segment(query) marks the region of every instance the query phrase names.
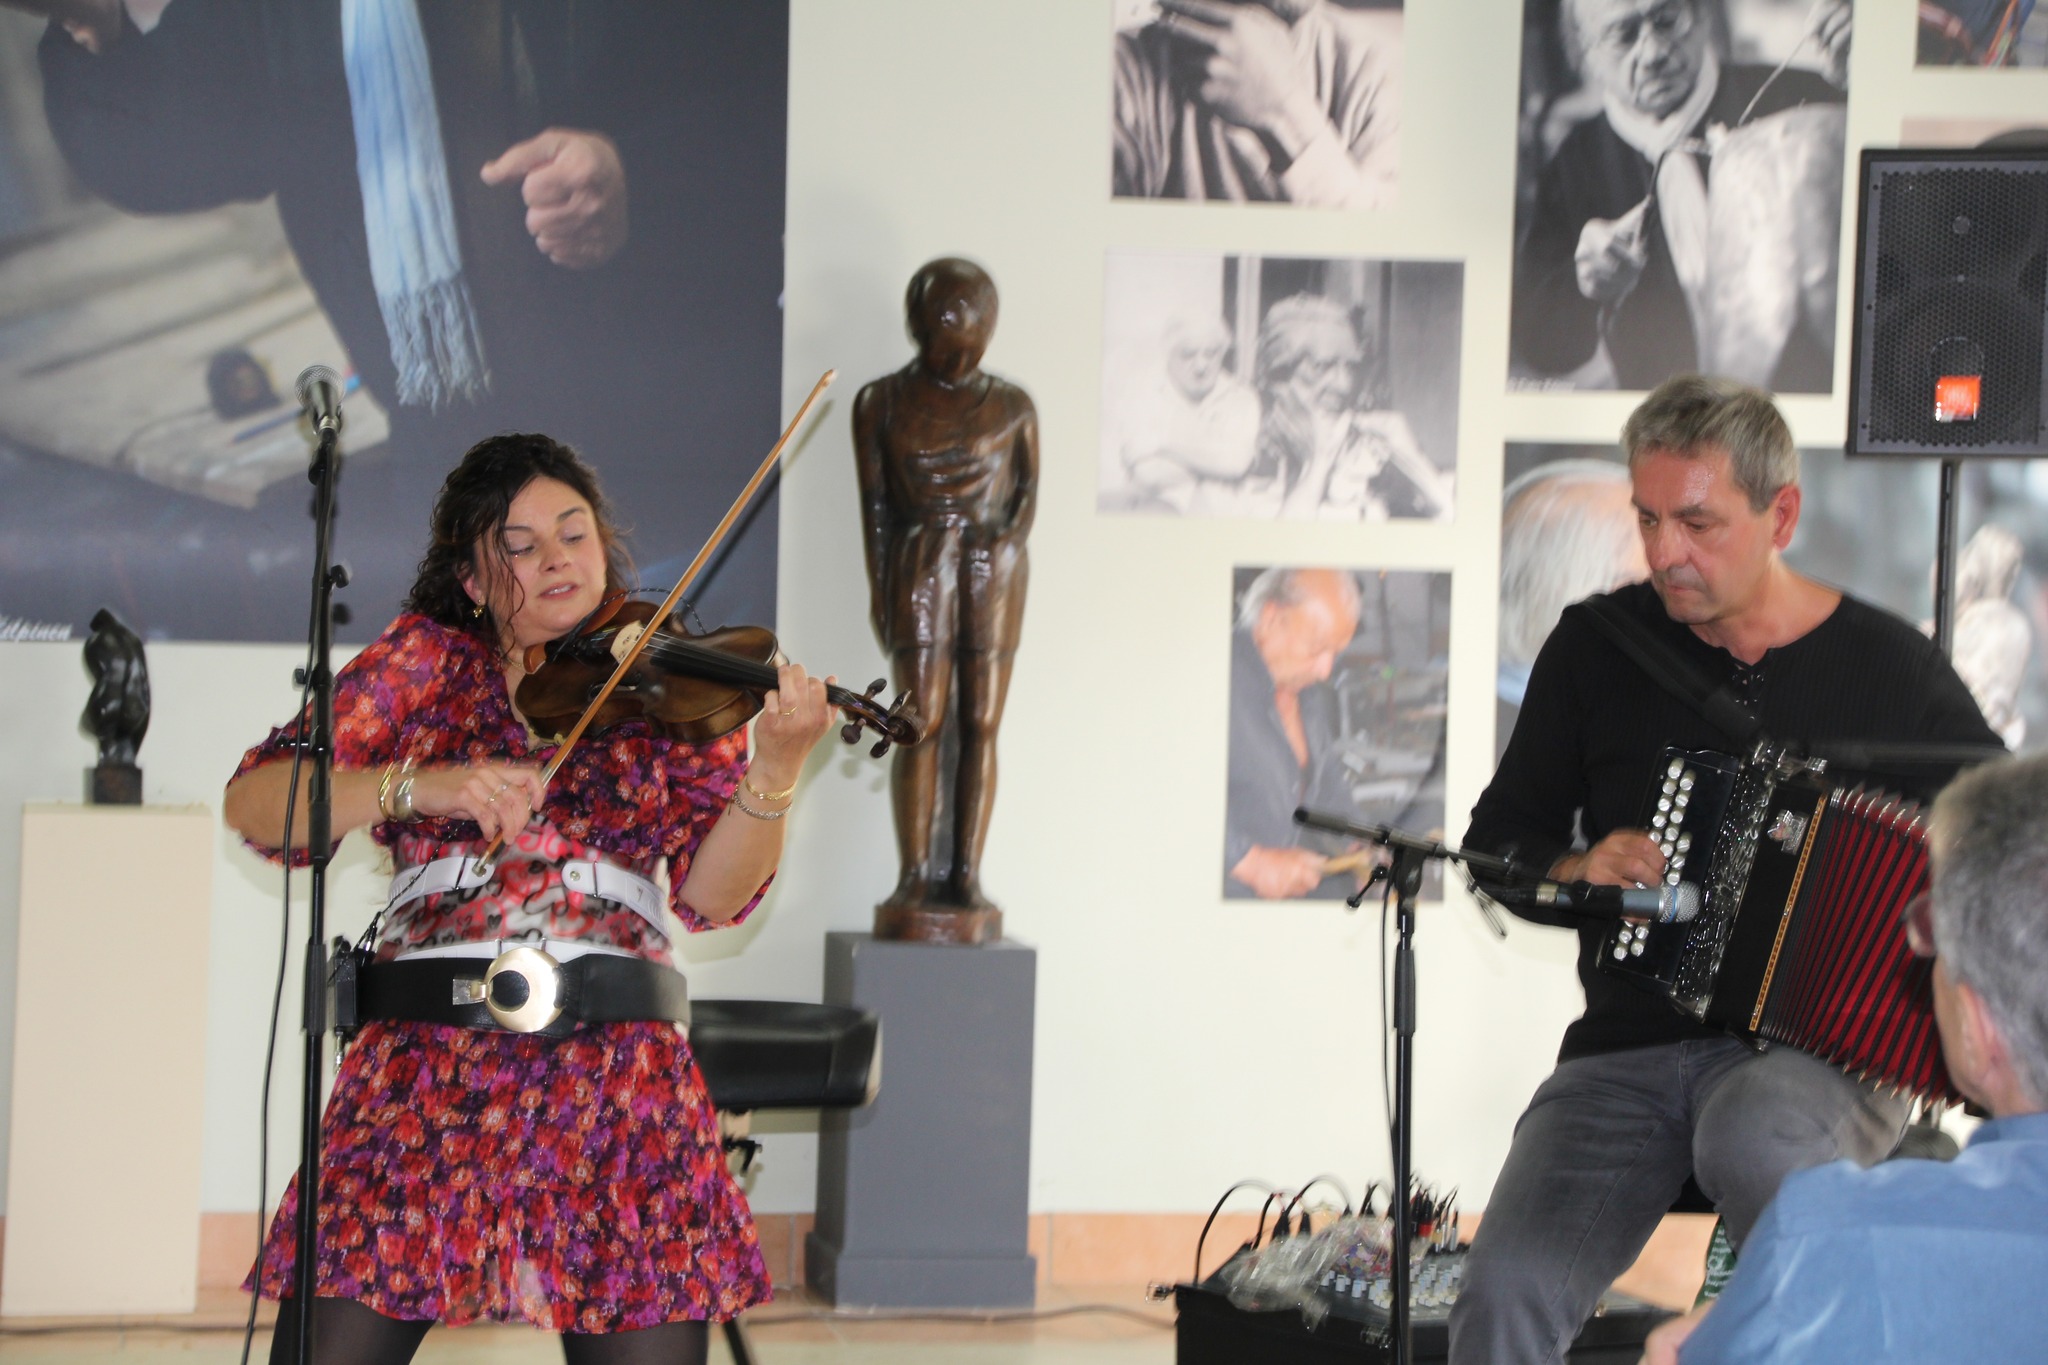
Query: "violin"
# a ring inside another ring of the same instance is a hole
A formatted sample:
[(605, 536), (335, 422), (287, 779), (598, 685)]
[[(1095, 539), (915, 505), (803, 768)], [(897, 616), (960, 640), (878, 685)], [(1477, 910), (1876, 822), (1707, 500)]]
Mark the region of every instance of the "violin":
[[(551, 782), (585, 732), (608, 713), (612, 724), (627, 715), (653, 715), (666, 726), (665, 711), (706, 738), (731, 731), (759, 712), (765, 692), (778, 686), (775, 639), (763, 629), (742, 627), (719, 633), (732, 649), (711, 649), (712, 635), (693, 637), (679, 627), (664, 630), (670, 611), (702, 571), (837, 371), (826, 370), (666, 598), (648, 613), (656, 629), (639, 628), (627, 639), (628, 622), (600, 643), (603, 626), (590, 626), (606, 605), (562, 640), (529, 652), (515, 702), (538, 732), (549, 730), (557, 751), (540, 774), (543, 786)], [(879, 758), (892, 743), (916, 744), (923, 724), (902, 695), (884, 713), (872, 702), (885, 683), (878, 679), (863, 696), (832, 687), (827, 696), (851, 717), (841, 733), (849, 743), (858, 741), (863, 725), (873, 725), (883, 737), (871, 753)], [(502, 853), (506, 838), (503, 830), (475, 861), (476, 870), (487, 871)], [(726, 686), (724, 695), (675, 684), (682, 677)], [(642, 666), (640, 660), (656, 644), (664, 667)], [(612, 618), (627, 614), (622, 593), (612, 604)], [(558, 653), (565, 671), (544, 680)], [(619, 710), (608, 711), (615, 693), (629, 693)]]
[[(765, 626), (733, 626), (694, 635), (666, 616), (639, 650), (631, 668), (602, 701), (589, 721), (593, 729), (607, 728), (629, 718), (646, 716), (672, 738), (697, 744), (729, 733), (759, 714), (765, 693), (778, 685), (779, 646)], [(518, 708), (538, 735), (556, 742), (578, 722), (658, 608), (615, 592), (570, 633), (527, 651), (527, 673), (515, 692)], [(880, 758), (892, 745), (913, 746), (922, 738), (923, 721), (904, 693), (885, 708), (875, 700), (887, 683), (877, 678), (863, 694), (828, 684), (828, 700), (848, 717), (840, 735), (848, 744), (857, 743), (866, 729), (879, 737), (870, 755)]]

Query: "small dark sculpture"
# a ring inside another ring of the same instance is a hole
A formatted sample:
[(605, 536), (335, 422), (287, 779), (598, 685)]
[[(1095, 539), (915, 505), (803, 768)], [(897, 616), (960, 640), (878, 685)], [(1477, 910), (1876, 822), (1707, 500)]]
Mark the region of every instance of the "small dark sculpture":
[(1001, 938), (1001, 913), (981, 892), (977, 875), (996, 789), (996, 740), (1019, 635), (1027, 581), (1026, 539), (1034, 512), (1038, 458), (1036, 408), (1024, 390), (978, 369), (997, 320), (997, 294), (988, 274), (971, 262), (946, 257), (924, 265), (911, 280), (906, 297), (908, 329), (919, 353), (908, 365), (863, 387), (852, 414), (874, 626), (896, 676), (930, 724), (926, 742), (898, 750), (892, 775), (892, 800), (901, 869), (898, 885), (876, 911), (877, 937), (974, 944)]
[(91, 620), (92, 634), (84, 645), (84, 659), (95, 680), (81, 720), (81, 728), (96, 736), (99, 746), (99, 764), (87, 771), (87, 800), (93, 804), (140, 805), (142, 772), (136, 762), (138, 749), (149, 725), (151, 703), (149, 682), (142, 640), (110, 610), (102, 607)]

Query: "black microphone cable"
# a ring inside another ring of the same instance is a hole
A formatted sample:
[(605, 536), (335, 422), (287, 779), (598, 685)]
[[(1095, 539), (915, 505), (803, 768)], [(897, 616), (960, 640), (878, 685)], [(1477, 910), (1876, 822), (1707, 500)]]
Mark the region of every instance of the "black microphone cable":
[[(307, 662), (300, 675), (301, 689), (285, 809), (283, 837), (284, 864), (280, 951), (268, 1027), (259, 1112), (259, 1184), (255, 1216), (257, 1251), (251, 1275), (250, 1299), (239, 1364), (249, 1365), (255, 1326), (262, 1295), (262, 1276), (267, 1245), (266, 1223), (269, 1145), (269, 1115), (283, 992), (287, 978), (291, 937), (291, 844), (297, 812), (300, 773), (306, 748), (306, 731), (314, 667), (312, 644), (309, 631)], [(307, 1197), (302, 1178), (300, 1198)]]

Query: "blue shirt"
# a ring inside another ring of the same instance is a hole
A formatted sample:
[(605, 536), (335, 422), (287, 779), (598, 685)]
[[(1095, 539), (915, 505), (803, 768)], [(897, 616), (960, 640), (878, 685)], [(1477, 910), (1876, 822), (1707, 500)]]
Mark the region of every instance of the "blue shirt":
[(1682, 1365), (1751, 1362), (1859, 1365), (1950, 1360), (2018, 1361), (2048, 1359), (2048, 1112), (1987, 1121), (1953, 1163), (1898, 1159), (1863, 1170), (1844, 1160), (1789, 1176), (1743, 1248), (1735, 1277), (1681, 1350)]

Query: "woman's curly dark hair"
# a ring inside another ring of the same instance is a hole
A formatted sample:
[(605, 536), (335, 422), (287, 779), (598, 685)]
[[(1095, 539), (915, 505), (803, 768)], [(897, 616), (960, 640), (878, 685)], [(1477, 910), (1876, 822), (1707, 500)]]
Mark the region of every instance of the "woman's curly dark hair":
[(430, 545), (420, 562), (404, 607), (498, 648), (501, 624), (487, 608), (480, 616), (461, 582), (463, 572), (482, 568), (477, 555), (492, 554), (498, 572), (509, 574), (510, 566), (500, 536), (513, 500), (535, 478), (550, 478), (567, 485), (590, 504), (605, 551), (608, 592), (625, 589), (632, 581), (631, 566), (595, 473), (571, 447), (542, 434), (512, 433), (489, 437), (472, 447), (445, 480), (432, 512)]

